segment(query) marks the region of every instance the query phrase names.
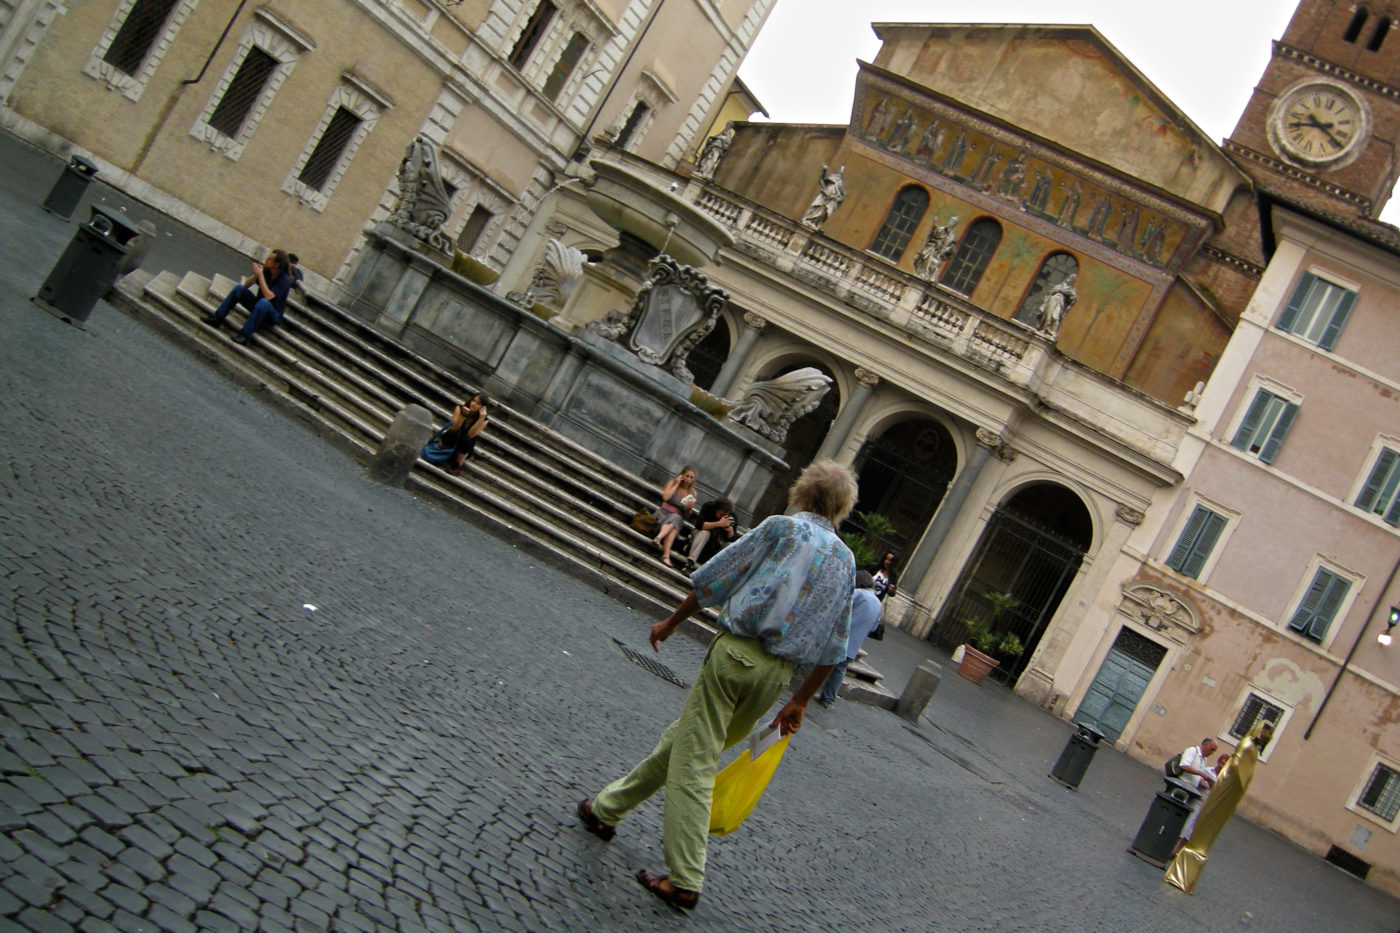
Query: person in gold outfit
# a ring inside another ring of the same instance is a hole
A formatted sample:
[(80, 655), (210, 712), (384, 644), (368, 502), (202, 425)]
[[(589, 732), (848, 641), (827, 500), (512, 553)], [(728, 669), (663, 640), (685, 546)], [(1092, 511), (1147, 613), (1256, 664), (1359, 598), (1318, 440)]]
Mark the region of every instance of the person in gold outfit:
[(1165, 881), (1191, 894), (1207, 861), (1210, 848), (1236, 809), (1252, 781), (1260, 752), (1266, 747), (1274, 733), (1274, 724), (1261, 721), (1254, 726), (1219, 773), (1218, 778), (1200, 809), (1194, 830), (1187, 845), (1178, 852), (1165, 872)]

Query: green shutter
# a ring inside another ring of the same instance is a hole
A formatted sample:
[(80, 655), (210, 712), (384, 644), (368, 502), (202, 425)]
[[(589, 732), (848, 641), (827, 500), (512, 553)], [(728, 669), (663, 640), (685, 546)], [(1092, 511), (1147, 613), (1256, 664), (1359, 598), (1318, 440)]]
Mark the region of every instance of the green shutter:
[(1312, 582), (1308, 590), (1289, 623), (1289, 629), (1305, 633), (1315, 617), (1333, 577), (1329, 571), (1319, 568), (1316, 572)]
[(1193, 546), (1210, 511), (1202, 506), (1196, 506), (1190, 516), (1178, 539), (1166, 561), (1167, 566), (1180, 572), (1186, 559), (1190, 554)]
[(1247, 450), (1256, 430), (1272, 397), (1270, 393), (1264, 390), (1259, 390), (1246, 413), (1231, 443), (1233, 447), (1242, 450)]
[(1350, 581), (1319, 567), (1307, 593), (1288, 626), (1308, 638), (1320, 642), (1328, 630), (1350, 586)]
[(1277, 323), (1277, 328), (1289, 333), (1300, 311), (1306, 302), (1316, 278), (1313, 274), (1304, 271), (1288, 303), (1281, 314)]
[(1193, 579), (1198, 579), (1204, 564), (1211, 554), (1216, 543), (1227, 522), (1225, 517), (1212, 511), (1206, 510), (1206, 519), (1191, 553), (1185, 560), (1182, 569), (1183, 574)]
[(1299, 406), (1292, 403), (1286, 403), (1284, 410), (1276, 422), (1269, 438), (1260, 451), (1259, 458), (1263, 463), (1272, 463), (1296, 416)]
[(1376, 503), (1377, 498), (1388, 477), (1397, 459), (1397, 453), (1389, 448), (1383, 448), (1367, 480), (1354, 504), (1359, 508), (1370, 511)]
[(1341, 329), (1345, 324), (1357, 299), (1357, 293), (1352, 291), (1348, 290), (1341, 299), (1318, 344), (1321, 349), (1331, 350), (1335, 344)]

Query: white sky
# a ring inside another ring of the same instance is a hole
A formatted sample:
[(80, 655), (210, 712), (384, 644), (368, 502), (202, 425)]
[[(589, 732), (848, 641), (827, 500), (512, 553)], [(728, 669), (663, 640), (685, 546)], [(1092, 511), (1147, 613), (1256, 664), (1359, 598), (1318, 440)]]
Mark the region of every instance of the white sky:
[[(872, 61), (880, 45), (869, 25), (874, 22), (1090, 23), (1209, 136), (1220, 142), (1231, 132), (1269, 58), (1272, 40), (1280, 37), (1295, 8), (1296, 0), (1183, 0), (1150, 4), (1129, 0), (779, 0), (739, 73), (775, 122), (841, 124), (849, 122), (858, 60)], [(1400, 224), (1400, 202), (1392, 200), (1381, 214), (1384, 221)]]

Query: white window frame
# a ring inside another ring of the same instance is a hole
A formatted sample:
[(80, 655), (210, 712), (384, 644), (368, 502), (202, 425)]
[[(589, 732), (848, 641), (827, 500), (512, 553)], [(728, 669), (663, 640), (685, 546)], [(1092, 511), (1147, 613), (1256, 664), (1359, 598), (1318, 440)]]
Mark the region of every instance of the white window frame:
[[(392, 101), (352, 73), (345, 73), (331, 95), (316, 128), (284, 181), (281, 190), (297, 198), (322, 213), (361, 145), (383, 112), (392, 106)], [(317, 190), (302, 182), (299, 177), (335, 114), (342, 106), (360, 118), (360, 124), (342, 151), (336, 165), (329, 174), (324, 188)]]
[(1390, 821), (1386, 821), (1383, 816), (1365, 807), (1360, 803), (1360, 799), (1378, 768), (1382, 766), (1400, 775), (1400, 763), (1374, 752), (1348, 799), (1347, 809), (1368, 820), (1382, 827), (1392, 834), (1400, 832), (1400, 810)]
[(121, 28), (140, 0), (121, 0), (102, 35), (80, 71), (85, 74), (106, 84), (109, 89), (120, 91), (124, 97), (134, 102), (140, 99), (173, 42), (176, 35), (198, 0), (179, 0), (169, 15), (162, 33), (154, 39), (137, 75), (129, 75), (103, 60)]
[[(1342, 627), (1358, 594), (1365, 584), (1364, 576), (1320, 555), (1315, 555), (1309, 562), (1296, 587), (1278, 624), (1281, 632), (1301, 642), (1321, 648), (1328, 648)], [(1290, 627), (1290, 623), (1311, 588), (1319, 569), (1350, 581), (1347, 591), (1338, 606), (1321, 641), (1315, 641)]]
[[(1329, 272), (1311, 268), (1302, 272), (1285, 306), (1281, 309), (1275, 326), (1279, 330), (1326, 351), (1332, 350), (1358, 298), (1359, 287), (1343, 280)], [(1322, 295), (1328, 288), (1336, 290), (1336, 302), (1323, 320), (1320, 313), (1321, 303), (1310, 303), (1309, 299)], [(1299, 328), (1299, 317), (1304, 314), (1309, 315), (1306, 328)]]
[[(1275, 459), (1288, 432), (1292, 430), (1292, 420), (1279, 443), (1279, 450), (1268, 460), (1263, 459), (1263, 455), (1279, 422), (1276, 418), (1264, 443), (1258, 452), (1252, 452), (1247, 448), (1235, 447), (1235, 440), (1249, 412), (1261, 391), (1269, 394), (1301, 409), (1305, 398), (1295, 390), (1268, 377), (1256, 375), (1250, 379), (1248, 390), (1244, 395), (1222, 439), (1227, 446), (1250, 459), (1269, 465)], [(1251, 440), (1258, 439), (1257, 432)]]
[(1397, 456), (1390, 480), (1393, 484), (1400, 475), (1400, 438), (1382, 434), (1374, 440), (1366, 459), (1364, 468), (1357, 477), (1346, 502), (1370, 519), (1379, 520), (1393, 527), (1400, 526), (1400, 484), (1392, 488), (1390, 498), (1382, 502), (1380, 512), (1375, 509), (1376, 502), (1363, 506), (1359, 501), (1385, 452), (1389, 451)]
[(1294, 711), (1292, 704), (1287, 703), (1250, 682), (1242, 689), (1236, 701), (1232, 706), (1229, 717), (1218, 732), (1218, 739), (1222, 742), (1237, 748), (1249, 730), (1237, 737), (1230, 733), (1230, 729), (1243, 711), (1251, 695), (1282, 710), (1276, 723), (1273, 737), (1261, 752), (1259, 758), (1259, 762), (1266, 762), (1274, 750), (1279, 746), (1280, 740)]
[[(237, 161), (269, 108), (270, 104), (302, 53), (316, 48), (314, 42), (265, 9), (257, 9), (253, 22), (245, 32), (233, 57), (213, 91), (204, 109), (189, 133), (230, 159)], [(250, 108), (236, 137), (230, 137), (209, 123), (246, 58), (255, 45), (279, 63), (266, 81), (259, 97)]]
[[(566, 111), (585, 80), (594, 69), (602, 49), (618, 35), (618, 29), (599, 8), (587, 0), (552, 0), (557, 9), (556, 14), (537, 43), (529, 58), (519, 72), (526, 83), (543, 97), (543, 88), (568, 43), (576, 33), (586, 37), (589, 43), (555, 98), (549, 102), (561, 111)], [(507, 35), (508, 39), (500, 49), (501, 58), (508, 59), (513, 48), (538, 6), (537, 0), (522, 5)]]
[[(1222, 505), (1193, 492), (1188, 498), (1184, 508), (1178, 518), (1167, 546), (1161, 559), (1163, 565), (1172, 572), (1203, 583), (1210, 574), (1238, 524), (1240, 512), (1223, 507)], [(1193, 577), (1181, 570), (1171, 568), (1168, 561), (1179, 543), (1193, 514), (1197, 508), (1204, 508), (1224, 518), (1226, 523), (1219, 533), (1197, 575)]]

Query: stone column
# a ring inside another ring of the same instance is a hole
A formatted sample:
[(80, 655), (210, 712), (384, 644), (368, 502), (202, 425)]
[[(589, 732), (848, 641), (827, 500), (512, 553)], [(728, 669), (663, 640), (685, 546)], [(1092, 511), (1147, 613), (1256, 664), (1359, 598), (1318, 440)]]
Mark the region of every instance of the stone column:
[(855, 371), (857, 384), (850, 398), (842, 408), (832, 425), (814, 459), (834, 457), (845, 445), (855, 424), (869, 402), (879, 381), (879, 377), (871, 371), (858, 367)]
[(753, 348), (767, 323), (765, 319), (751, 312), (746, 312), (743, 316), (746, 327), (739, 336), (734, 347), (722, 367), (709, 393), (721, 399), (731, 389), (739, 371), (743, 369)]
[(1004, 445), (999, 434), (980, 428), (976, 431), (977, 443), (966, 463), (949, 488), (933, 519), (910, 559), (906, 561), (900, 577), (906, 590), (911, 589), (927, 572), (954, 522), (964, 506), (970, 490), (993, 452), (1002, 450)]

